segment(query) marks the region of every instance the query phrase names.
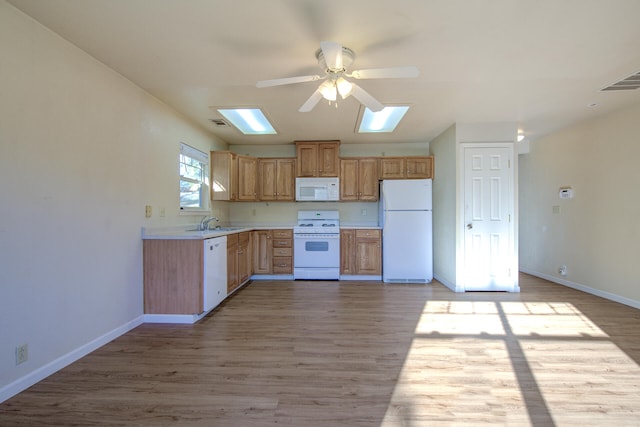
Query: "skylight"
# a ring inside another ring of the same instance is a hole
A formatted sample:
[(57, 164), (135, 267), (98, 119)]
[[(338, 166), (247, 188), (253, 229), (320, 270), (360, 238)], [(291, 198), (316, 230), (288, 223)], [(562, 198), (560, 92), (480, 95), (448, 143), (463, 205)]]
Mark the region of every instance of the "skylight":
[(237, 109), (218, 109), (217, 111), (220, 113), (244, 134), (251, 135), (275, 134), (277, 133), (271, 124), (261, 110), (257, 108), (239, 108)]
[(378, 112), (373, 112), (366, 107), (358, 129), (358, 133), (376, 133), (393, 132), (400, 121), (408, 110), (410, 106), (387, 106)]

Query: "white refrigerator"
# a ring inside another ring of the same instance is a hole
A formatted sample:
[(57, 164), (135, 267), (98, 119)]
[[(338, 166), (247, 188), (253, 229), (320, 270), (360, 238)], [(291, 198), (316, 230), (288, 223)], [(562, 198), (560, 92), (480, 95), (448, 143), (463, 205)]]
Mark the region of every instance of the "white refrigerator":
[(382, 228), (382, 256), (383, 260), (382, 273), (383, 282), (390, 283), (430, 283), (433, 278), (432, 199), (432, 179), (418, 179), (416, 180), (385, 180), (381, 182), (380, 195), (380, 224)]

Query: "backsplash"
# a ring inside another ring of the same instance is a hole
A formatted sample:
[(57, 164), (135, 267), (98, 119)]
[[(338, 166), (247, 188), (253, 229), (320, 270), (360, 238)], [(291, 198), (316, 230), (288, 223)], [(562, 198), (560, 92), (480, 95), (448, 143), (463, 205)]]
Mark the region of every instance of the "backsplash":
[(339, 210), (341, 225), (378, 226), (378, 202), (257, 202), (235, 202), (229, 204), (229, 219), (232, 225), (245, 225), (268, 226), (275, 225), (292, 226), (296, 223), (298, 210)]

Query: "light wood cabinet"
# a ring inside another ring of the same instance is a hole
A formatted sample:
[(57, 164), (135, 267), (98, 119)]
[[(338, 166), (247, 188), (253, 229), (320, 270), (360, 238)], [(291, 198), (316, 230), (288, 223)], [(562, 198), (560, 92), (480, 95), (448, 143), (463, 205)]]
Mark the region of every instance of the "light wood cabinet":
[(211, 190), (211, 200), (217, 200), (234, 201), (238, 200), (238, 155), (227, 151), (212, 151), (210, 156), (211, 162)]
[(414, 156), (412, 157), (389, 157), (379, 158), (379, 179), (416, 179), (433, 178), (433, 156)]
[(204, 262), (203, 245), (202, 240), (182, 240), (169, 239), (165, 240), (143, 240), (143, 259), (144, 313), (149, 314), (196, 314), (203, 311)]
[(340, 266), (340, 274), (347, 275), (355, 275), (355, 229), (341, 229), (340, 234), (340, 251), (341, 255)]
[(253, 157), (238, 155), (238, 167), (237, 165), (238, 173), (238, 196), (237, 200), (242, 201), (258, 201), (257, 188), (258, 159)]
[(341, 229), (341, 274), (346, 275), (381, 275), (381, 266), (382, 262), (381, 255), (381, 234), (380, 230), (374, 229)]
[(312, 141), (298, 141), (296, 144), (296, 177), (338, 177), (340, 165), (339, 160), (339, 141), (314, 142)]
[(293, 274), (293, 229), (274, 229), (272, 232), (272, 274)]
[(243, 232), (238, 234), (238, 275), (240, 284), (246, 282), (252, 274), (253, 266), (252, 261), (251, 232)]
[(378, 162), (376, 158), (344, 158), (340, 160), (340, 199), (343, 201), (377, 201), (379, 196), (378, 171)]
[(251, 253), (251, 232), (243, 232), (234, 234), (227, 236), (227, 290), (229, 294), (248, 280), (251, 276), (253, 267)]
[(240, 283), (239, 281), (238, 266), (238, 249), (239, 243), (238, 238), (238, 234), (227, 235), (227, 292), (230, 293), (238, 287)]
[(293, 274), (293, 229), (274, 229), (272, 230), (258, 230), (253, 232), (253, 237), (254, 241), (253, 245), (254, 251), (253, 257), (255, 274)]
[(272, 262), (272, 243), (271, 245), (272, 237), (271, 230), (257, 230), (252, 232), (253, 250), (253, 265), (255, 274), (271, 274)]
[(290, 158), (278, 159), (273, 159), (261, 158), (258, 162), (258, 177), (259, 199), (269, 201), (279, 200), (280, 201), (293, 201), (295, 198), (295, 159)]

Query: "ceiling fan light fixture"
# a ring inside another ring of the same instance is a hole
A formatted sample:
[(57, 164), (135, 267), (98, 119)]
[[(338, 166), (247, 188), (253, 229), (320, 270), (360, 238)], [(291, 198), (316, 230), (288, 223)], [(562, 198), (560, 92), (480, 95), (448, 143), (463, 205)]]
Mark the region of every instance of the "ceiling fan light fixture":
[(335, 83), (332, 81), (328, 80), (321, 84), (319, 88), (320, 92), (325, 99), (329, 101), (336, 101), (337, 97), (337, 91)]
[(342, 77), (341, 77), (337, 79), (336, 84), (337, 90), (340, 95), (341, 95), (342, 99), (346, 99), (349, 95), (350, 96), (353, 90), (353, 85), (348, 81)]

